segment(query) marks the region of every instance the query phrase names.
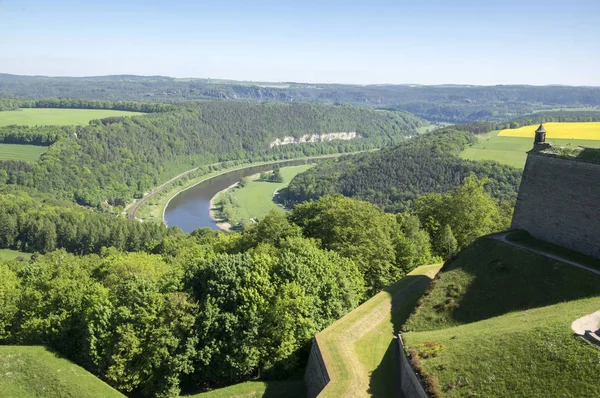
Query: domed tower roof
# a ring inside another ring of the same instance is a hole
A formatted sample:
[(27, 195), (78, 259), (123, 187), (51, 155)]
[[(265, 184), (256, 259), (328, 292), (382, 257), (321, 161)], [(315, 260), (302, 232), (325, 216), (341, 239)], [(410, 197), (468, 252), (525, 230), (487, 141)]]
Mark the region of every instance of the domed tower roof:
[(542, 122), (536, 131), (536, 133), (546, 133), (546, 131), (543, 125), (543, 124)]

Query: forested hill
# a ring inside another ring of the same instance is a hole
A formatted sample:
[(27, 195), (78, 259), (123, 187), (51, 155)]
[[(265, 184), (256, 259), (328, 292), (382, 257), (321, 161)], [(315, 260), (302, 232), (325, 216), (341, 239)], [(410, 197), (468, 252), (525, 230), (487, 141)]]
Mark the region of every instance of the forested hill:
[(63, 97), (98, 100), (113, 100), (171, 102), (187, 100), (210, 100), (219, 99), (263, 101), (341, 103), (384, 109), (394, 109), (408, 111), (428, 120), (461, 123), (482, 120), (504, 121), (539, 110), (563, 107), (600, 106), (600, 87), (540, 86), (513, 85), (509, 86), (472, 86), (450, 85), (429, 86), (411, 85), (369, 85), (365, 86), (332, 84), (276, 83), (247, 82), (207, 79), (178, 79), (161, 76), (112, 76), (72, 78), (68, 77), (22, 76), (0, 74), (0, 96), (11, 96), (21, 99), (37, 99), (51, 97)]
[(380, 151), (348, 156), (323, 163), (295, 177), (287, 189), (281, 191), (279, 197), (286, 205), (291, 206), (307, 200), (313, 200), (325, 195), (340, 193), (346, 196), (368, 201), (382, 206), (388, 211), (402, 211), (407, 209), (412, 201), (422, 194), (432, 192), (445, 192), (457, 186), (472, 173), (481, 178), (490, 177), (486, 188), (492, 195), (501, 201), (510, 201), (516, 199), (521, 172), (514, 168), (494, 162), (478, 162), (461, 159), (456, 155), (470, 143), (474, 142), (475, 138), (470, 132), (446, 129), (414, 138), (393, 148), (387, 148)]
[[(183, 171), (197, 166), (227, 161), (270, 160), (309, 155), (355, 151), (390, 145), (416, 133), (416, 128), (423, 124), (421, 120), (405, 112), (386, 112), (348, 106), (333, 106), (313, 104), (284, 104), (278, 103), (256, 104), (241, 102), (213, 101), (178, 105), (175, 110), (125, 118), (111, 118), (91, 122), (89, 126), (41, 127), (25, 127), (9, 126), (0, 129), (0, 142), (51, 145), (35, 164), (13, 161), (0, 161), (0, 184), (17, 184), (32, 187), (44, 192), (51, 192), (86, 205), (98, 206), (106, 200), (112, 204), (122, 204)], [(268, 144), (276, 138), (317, 133), (346, 132), (357, 132), (360, 137), (347, 141), (337, 141), (280, 146), (271, 149)]]

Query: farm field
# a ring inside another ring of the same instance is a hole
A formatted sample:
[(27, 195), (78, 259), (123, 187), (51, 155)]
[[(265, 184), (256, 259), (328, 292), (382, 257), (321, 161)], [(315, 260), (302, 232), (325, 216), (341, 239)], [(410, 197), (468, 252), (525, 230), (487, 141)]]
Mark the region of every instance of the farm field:
[[(600, 122), (551, 122), (543, 124), (547, 132), (546, 137), (547, 140), (556, 139), (584, 140), (600, 140)], [(530, 125), (514, 129), (505, 129), (500, 131), (498, 136), (504, 137), (523, 137), (533, 139), (535, 135), (535, 131), (538, 126), (534, 125)]]
[(13, 260), (19, 257), (21, 257), (27, 260), (31, 257), (31, 253), (27, 253), (21, 252), (14, 250), (4, 249), (0, 249), (0, 261), (4, 261)]
[(287, 186), (296, 175), (307, 170), (314, 165), (301, 165), (297, 166), (285, 167), (280, 169), (283, 179), (282, 183), (254, 180), (249, 181), (247, 185), (243, 188), (237, 187), (217, 194), (212, 202), (217, 204), (221, 196), (228, 192), (232, 192), (236, 200), (238, 205), (235, 210), (236, 221), (250, 220), (252, 218), (261, 218), (268, 214), (271, 210), (276, 209), (280, 210), (283, 208), (272, 200), (275, 192)]
[(0, 143), (0, 160), (18, 160), (30, 162), (35, 162), (43, 153), (47, 151), (48, 147), (46, 146), (29, 145), (15, 144), (8, 144)]
[(324, 397), (338, 397), (395, 396), (393, 338), (412, 311), (417, 301), (428, 287), (431, 280), (441, 268), (441, 264), (420, 266), (396, 283), (373, 297), (351, 312), (331, 325), (316, 336), (325, 364), (332, 379), (319, 396)]
[(37, 108), (25, 108), (14, 111), (8, 111), (0, 112), (0, 126), (17, 125), (25, 125), (29, 126), (42, 125), (86, 125), (92, 120), (110, 117), (142, 115), (144, 113), (112, 110), (84, 109)]
[(80, 398), (91, 397), (123, 397), (125, 396), (79, 366), (63, 358), (57, 356), (43, 347), (39, 346), (0, 346), (0, 394), (3, 398), (64, 397)]
[[(572, 334), (571, 323), (582, 316), (595, 312), (600, 308), (600, 277), (582, 269), (490, 239), (482, 238), (462, 251), (454, 261), (446, 265), (438, 276), (435, 285), (406, 323), (403, 337), (409, 352), (415, 353), (421, 372), (441, 397), (484, 396), (510, 397), (514, 396), (545, 397), (550, 390), (553, 396), (598, 396), (600, 392), (597, 376), (600, 371), (598, 348)], [(570, 371), (564, 369), (576, 369), (577, 377)]]
[[(499, 136), (497, 130), (479, 136), (479, 141), (470, 147), (464, 150), (460, 155), (463, 159), (478, 160), (493, 160), (519, 168), (523, 168), (527, 157), (526, 152), (532, 149), (533, 145), (533, 135), (529, 138), (521, 137)], [(551, 143), (558, 146), (573, 147), (582, 146), (594, 148), (600, 148), (600, 140), (553, 139), (547, 138), (547, 142)], [(537, 127), (535, 125), (533, 132)], [(546, 128), (548, 132), (550, 128)]]

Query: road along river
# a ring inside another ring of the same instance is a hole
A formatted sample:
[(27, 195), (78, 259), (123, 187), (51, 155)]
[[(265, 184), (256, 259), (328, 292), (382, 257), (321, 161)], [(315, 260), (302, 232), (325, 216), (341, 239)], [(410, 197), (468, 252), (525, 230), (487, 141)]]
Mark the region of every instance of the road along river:
[(248, 167), (243, 169), (236, 170), (210, 178), (179, 193), (171, 199), (165, 209), (164, 218), (165, 223), (169, 226), (178, 226), (184, 231), (188, 233), (198, 228), (205, 227), (217, 230), (218, 228), (215, 221), (210, 216), (210, 201), (218, 192), (223, 190), (247, 176), (266, 171), (272, 170), (275, 164), (281, 167), (294, 166), (305, 164), (314, 163), (322, 159), (312, 159), (308, 158)]

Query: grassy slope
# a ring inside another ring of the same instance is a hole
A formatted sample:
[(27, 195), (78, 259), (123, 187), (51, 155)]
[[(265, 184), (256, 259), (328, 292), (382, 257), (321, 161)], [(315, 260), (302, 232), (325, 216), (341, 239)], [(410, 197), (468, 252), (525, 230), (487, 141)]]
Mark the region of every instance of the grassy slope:
[(26, 108), (21, 110), (0, 112), (0, 126), (15, 125), (27, 125), (31, 126), (38, 125), (83, 125), (88, 124), (90, 120), (121, 116), (131, 116), (143, 114), (138, 112), (133, 112), (109, 110), (67, 109), (41, 108)]
[(0, 143), (0, 160), (20, 160), (30, 162), (34, 162), (49, 148), (46, 146), (29, 145), (13, 144), (8, 144)]
[(65, 359), (59, 357), (42, 347), (34, 346), (0, 346), (0, 396), (5, 397), (25, 398), (30, 397), (122, 397), (124, 396), (82, 368)]
[(428, 286), (431, 279), (439, 269), (441, 265), (430, 265), (419, 267), (395, 284), (375, 296), (327, 328), (316, 336), (322, 354), (332, 380), (321, 393), (320, 397), (381, 396), (393, 396), (394, 382), (391, 346), (393, 337), (412, 309), (418, 299)]
[[(280, 169), (284, 180), (284, 183), (277, 183), (255, 180), (249, 182), (244, 188), (236, 188), (232, 190), (240, 205), (236, 210), (236, 215), (238, 220), (248, 220), (252, 218), (262, 218), (272, 210), (277, 209), (283, 209), (273, 201), (273, 196), (275, 192), (287, 186), (292, 179), (298, 174), (307, 170), (314, 165), (302, 165), (298, 166), (285, 167)], [(217, 203), (222, 192), (215, 197), (214, 202)]]
[[(526, 157), (526, 152), (532, 149), (533, 143), (532, 138), (510, 137), (498, 136), (498, 131), (492, 131), (492, 132), (479, 136), (479, 142), (478, 142), (461, 153), (461, 157), (465, 159), (478, 160), (493, 160), (519, 168), (524, 168)], [(600, 141), (596, 140), (547, 139), (547, 141), (555, 145), (560, 146), (574, 147), (579, 146), (598, 148), (600, 147)]]
[(27, 260), (31, 257), (31, 253), (26, 253), (13, 250), (5, 249), (0, 249), (0, 261), (4, 261), (13, 260), (19, 257), (21, 257)]
[(306, 397), (305, 385), (303, 380), (291, 380), (289, 381), (251, 382), (240, 383), (232, 386), (214, 390), (209, 392), (186, 396), (186, 398), (255, 398), (259, 397), (276, 398), (302, 398)]
[(457, 259), (445, 267), (404, 328), (412, 331), (403, 335), (409, 347), (421, 342), (435, 342), (443, 344), (444, 350), (435, 357), (420, 360), (422, 369), (431, 374), (438, 384), (438, 390), (442, 396), (511, 396), (544, 397), (552, 390), (552, 396), (600, 396), (600, 386), (597, 381), (600, 373), (600, 351), (586, 342), (573, 336), (570, 326), (573, 320), (600, 309), (600, 277), (575, 267), (492, 240), (481, 239), (459, 254)]

